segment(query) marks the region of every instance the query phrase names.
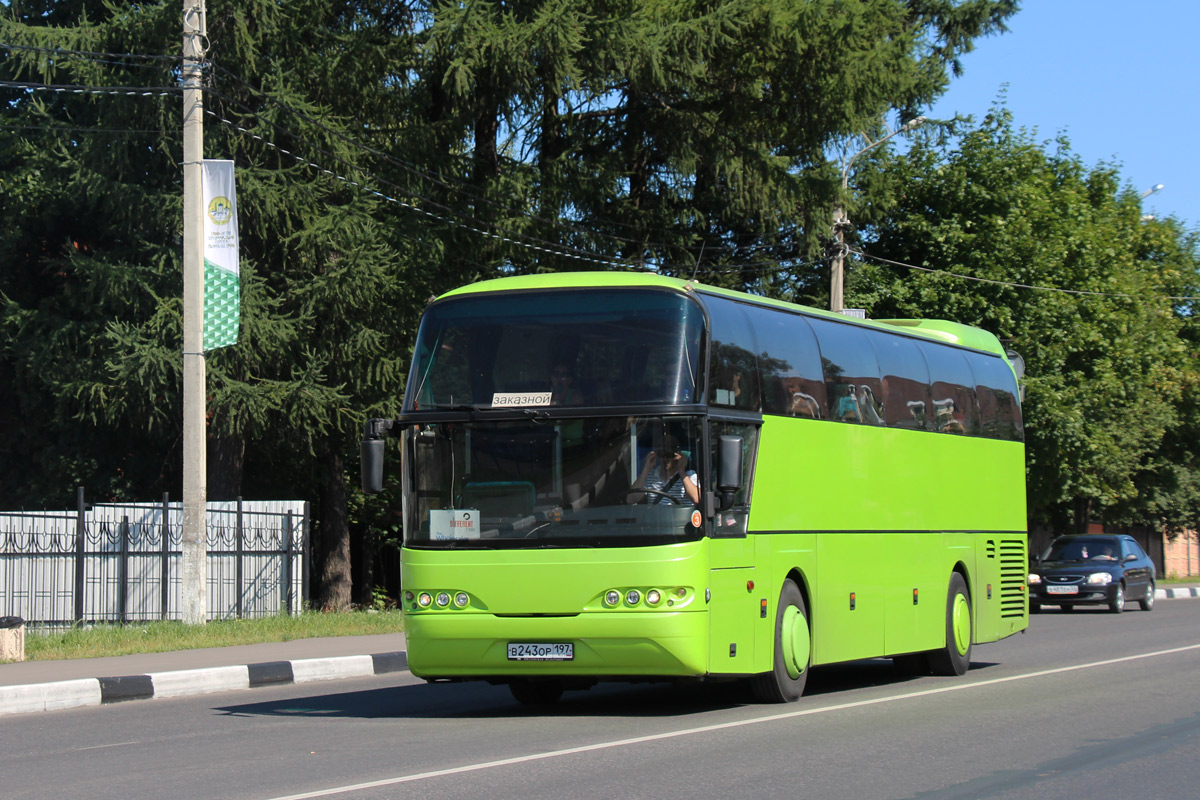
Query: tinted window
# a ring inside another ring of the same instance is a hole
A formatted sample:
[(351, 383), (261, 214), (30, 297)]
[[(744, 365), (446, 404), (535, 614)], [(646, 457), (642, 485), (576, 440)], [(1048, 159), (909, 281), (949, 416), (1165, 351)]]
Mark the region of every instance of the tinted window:
[(804, 316), (763, 308), (751, 308), (750, 313), (759, 350), (758, 364), (760, 369), (763, 394), (763, 410), (767, 413), (823, 419), (827, 405), (819, 351), (816, 338)]
[(919, 346), (924, 353), (931, 377), (931, 396), (934, 429), (938, 431), (971, 435), (979, 435), (978, 411), (974, 391), (975, 381), (964, 352), (958, 349), (933, 343), (920, 342)]
[(826, 401), (827, 417), (834, 420), (879, 425), (884, 424), (883, 396), (878, 363), (865, 329), (849, 324), (838, 323), (820, 318), (809, 318), (818, 339), (826, 388)]
[(869, 334), (875, 348), (881, 371), (886, 424), (890, 427), (924, 430), (931, 429), (931, 404), (929, 384), (929, 373), (923, 354), (916, 342), (908, 338), (871, 331)]
[(747, 314), (748, 306), (719, 297), (705, 296), (711, 322), (711, 346), (708, 404), (754, 410), (761, 408), (755, 340)]
[(698, 402), (702, 312), (691, 299), (671, 292), (636, 290), (576, 289), (529, 292), (507, 292), (454, 297), (430, 306), (421, 322), (406, 408), (431, 409), (466, 405), (488, 407), (509, 398), (531, 398), (526, 404), (540, 406)]
[(1016, 397), (1017, 387), (1015, 378), (1009, 366), (1000, 358), (981, 355), (972, 355), (971, 365), (976, 383), (976, 393), (980, 411), (981, 433), (985, 437), (1019, 441), (1023, 439), (1020, 407)]

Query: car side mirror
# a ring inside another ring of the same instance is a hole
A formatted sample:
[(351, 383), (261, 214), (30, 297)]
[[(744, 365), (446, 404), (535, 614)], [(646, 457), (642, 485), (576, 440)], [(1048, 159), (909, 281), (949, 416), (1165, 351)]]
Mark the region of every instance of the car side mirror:
[(1128, 553), (1123, 560), (1126, 562), (1134, 561), (1137, 560), (1137, 555), (1132, 553)]

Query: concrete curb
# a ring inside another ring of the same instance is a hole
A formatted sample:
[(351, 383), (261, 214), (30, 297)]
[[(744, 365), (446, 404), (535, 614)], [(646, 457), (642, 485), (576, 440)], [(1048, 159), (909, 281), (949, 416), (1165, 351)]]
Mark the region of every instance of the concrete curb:
[(406, 651), (379, 654), (267, 662), (247, 665), (161, 672), (128, 676), (80, 679), (28, 685), (0, 686), (0, 716), (93, 706), (135, 700), (184, 696), (266, 686), (334, 680), (403, 671), (408, 667)]
[(1200, 588), (1194, 587), (1179, 587), (1177, 588), (1157, 588), (1155, 592), (1155, 599), (1161, 599), (1196, 598), (1200, 598)]

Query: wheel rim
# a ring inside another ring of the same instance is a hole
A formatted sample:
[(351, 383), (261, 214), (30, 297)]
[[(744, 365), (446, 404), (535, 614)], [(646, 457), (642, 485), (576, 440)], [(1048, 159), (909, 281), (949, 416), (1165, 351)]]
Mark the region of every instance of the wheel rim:
[(956, 649), (959, 655), (965, 655), (968, 651), (971, 640), (971, 623), (969, 606), (966, 597), (959, 593), (955, 598), (952, 613), (952, 623)]
[(1123, 585), (1119, 585), (1117, 591), (1115, 599), (1115, 604), (1118, 608), (1123, 607), (1125, 599), (1125, 594)]
[(807, 622), (804, 616), (797, 607), (788, 605), (785, 610), (781, 626), (782, 650), (784, 663), (789, 676), (794, 680), (798, 679), (807, 667), (810, 643)]
[(1147, 607), (1153, 606), (1155, 599), (1155, 595), (1156, 587), (1152, 582), (1148, 587), (1146, 597), (1146, 603)]

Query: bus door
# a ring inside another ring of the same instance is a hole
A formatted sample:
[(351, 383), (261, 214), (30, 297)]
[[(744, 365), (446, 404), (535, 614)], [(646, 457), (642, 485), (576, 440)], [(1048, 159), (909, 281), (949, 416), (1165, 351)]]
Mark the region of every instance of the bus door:
[[(710, 645), (709, 672), (715, 674), (747, 674), (755, 671), (756, 648), (770, 646), (774, 626), (763, 624), (761, 613), (761, 599), (766, 596), (767, 579), (757, 571), (753, 540), (747, 534), (753, 471), (758, 439), (758, 425), (750, 423), (714, 420), (709, 425), (709, 465), (705, 495), (714, 498), (709, 521), (709, 589)], [(718, 492), (717, 475), (717, 444), (721, 436), (740, 437), (742, 447), (740, 486), (735, 494), (723, 501)], [(770, 605), (770, 623), (774, 620), (774, 601)]]

